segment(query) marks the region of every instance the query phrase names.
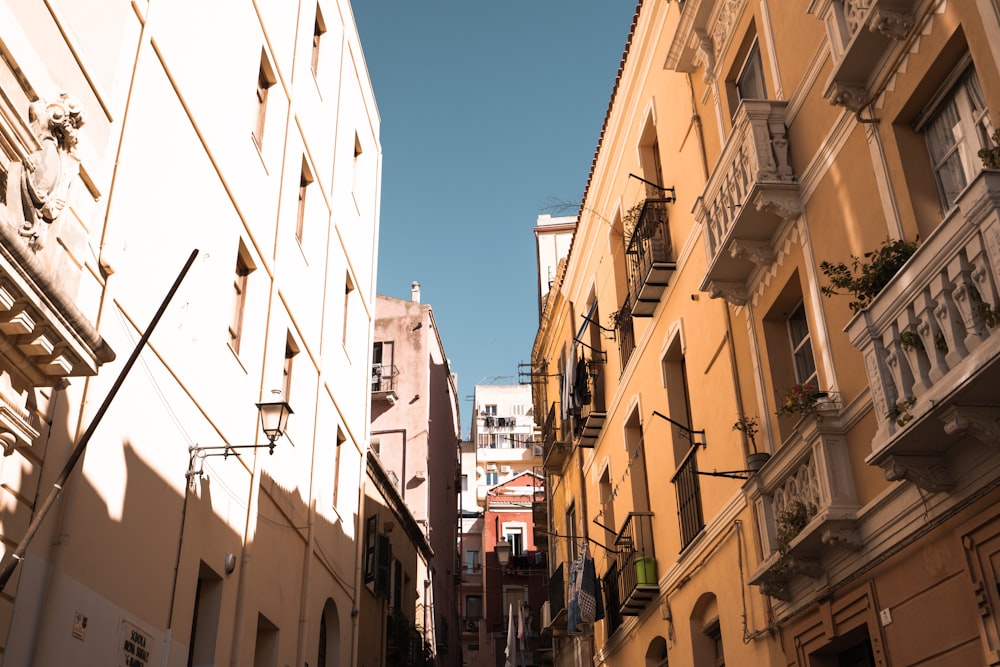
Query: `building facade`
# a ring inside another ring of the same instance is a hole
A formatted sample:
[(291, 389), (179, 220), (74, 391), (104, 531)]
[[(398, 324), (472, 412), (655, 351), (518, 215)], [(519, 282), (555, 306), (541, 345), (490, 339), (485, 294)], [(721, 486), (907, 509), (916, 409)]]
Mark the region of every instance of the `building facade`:
[[(435, 665), (457, 665), (461, 663), (458, 593), (461, 581), (461, 563), (458, 552), (458, 499), (460, 491), (460, 421), (456, 377), (452, 374), (432, 308), (420, 302), (419, 284), (413, 282), (410, 301), (379, 295), (376, 301), (375, 336), (371, 370), (372, 408), (372, 447), (390, 477), (403, 506), (407, 508), (433, 552), (423, 576), (409, 580), (409, 590), (402, 590), (402, 601), (417, 600), (416, 608), (400, 607), (386, 598), (379, 614), (401, 613), (421, 634)], [(384, 526), (376, 531), (385, 534)]]
[[(15, 568), (0, 600), (3, 665), (349, 664), (356, 660), (360, 530), (369, 422), (368, 394), (374, 305), (381, 160), (379, 119), (349, 3), (323, 0), (295, 5), (168, 3), (145, 0), (135, 3), (0, 3), (0, 216), (3, 323), (0, 327), (0, 438), (7, 454), (0, 463), (4, 565)], [(255, 404), (279, 397), (295, 411), (280, 439), (268, 442)]]
[(995, 3), (936, 0), (807, 3), (788, 7), (766, 0), (640, 1), (589, 178), (568, 262), (553, 284), (533, 351), (535, 411), (541, 415), (551, 532), (572, 537), (551, 543), (550, 574), (572, 561), (568, 546), (582, 537), (602, 544), (593, 550), (607, 608), (606, 618), (569, 636), (554, 606), (551, 625), (557, 664), (771, 664), (775, 665), (998, 664), (996, 576), (989, 565), (999, 523), (995, 401), (997, 337), (996, 147), (992, 124), (1000, 101), (1000, 14)]
[[(491, 526), (487, 506), (494, 489), (509, 482), (517, 486), (524, 484), (512, 482), (528, 474), (540, 488), (540, 452), (535, 439), (535, 425), (531, 388), (527, 385), (475, 385), (473, 400), (473, 416), (469, 441), (462, 444), (462, 476), (463, 482), (460, 548), (463, 560), (463, 576), (460, 602), (463, 616), (463, 656), (467, 665), (493, 666), (495, 647), (500, 601), (496, 596), (501, 590), (495, 579), (491, 580), (490, 562), (495, 564), (493, 547), (497, 539), (496, 526)], [(520, 534), (521, 544), (526, 544), (529, 537), (535, 545), (532, 522), (528, 521)], [(541, 570), (535, 569), (534, 574), (543, 574)]]

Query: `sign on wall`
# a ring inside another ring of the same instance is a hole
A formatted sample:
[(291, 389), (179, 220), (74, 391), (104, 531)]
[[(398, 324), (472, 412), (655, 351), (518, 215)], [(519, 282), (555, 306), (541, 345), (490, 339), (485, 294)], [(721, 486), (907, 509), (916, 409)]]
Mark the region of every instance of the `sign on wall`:
[(127, 621), (123, 619), (121, 630), (119, 652), (118, 667), (150, 667), (153, 644), (153, 636)]

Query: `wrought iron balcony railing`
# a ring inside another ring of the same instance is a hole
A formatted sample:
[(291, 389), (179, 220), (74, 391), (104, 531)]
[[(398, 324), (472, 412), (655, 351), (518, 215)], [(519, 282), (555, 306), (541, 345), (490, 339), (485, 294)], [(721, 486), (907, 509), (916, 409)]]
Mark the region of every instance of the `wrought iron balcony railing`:
[(615, 334), (619, 349), (620, 361), (623, 373), (636, 347), (632, 317), (633, 313), (629, 297), (627, 297), (624, 303), (614, 316)]
[(626, 247), (626, 268), (630, 301), (633, 305), (632, 314), (638, 317), (647, 317), (652, 316), (663, 292), (667, 286), (670, 275), (677, 268), (673, 256), (668, 222), (667, 205), (673, 199), (646, 199)]
[(694, 444), (690, 449), (671, 480), (675, 487), (677, 499), (679, 525), (681, 532), (681, 543), (682, 549), (686, 548), (704, 528), (704, 523), (699, 478), (696, 455), (698, 445)]
[(623, 527), (615, 538), (615, 555), (619, 608), (621, 616), (636, 616), (655, 599), (660, 595), (653, 541), (652, 524), (653, 514), (649, 512), (633, 512), (628, 515)]
[(372, 364), (371, 379), (371, 385), (372, 397), (381, 400), (386, 400), (393, 402), (397, 399), (395, 388), (395, 379), (400, 373), (395, 365), (379, 363)]
[(542, 426), (543, 464), (546, 471), (553, 472), (560, 472), (569, 455), (570, 446), (564, 432), (559, 402), (553, 402), (550, 407)]

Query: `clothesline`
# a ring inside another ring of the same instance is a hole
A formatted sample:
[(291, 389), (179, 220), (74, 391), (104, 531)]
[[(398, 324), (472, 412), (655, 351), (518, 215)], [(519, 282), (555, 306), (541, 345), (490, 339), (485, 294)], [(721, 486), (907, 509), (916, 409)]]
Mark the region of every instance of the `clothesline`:
[(536, 528), (535, 531), (542, 534), (553, 537), (577, 541), (581, 541), (581, 540), (592, 543), (600, 547), (610, 553), (621, 553), (615, 549), (612, 549), (608, 547), (596, 540), (587, 536), (582, 536), (562, 535), (552, 532), (542, 530)]

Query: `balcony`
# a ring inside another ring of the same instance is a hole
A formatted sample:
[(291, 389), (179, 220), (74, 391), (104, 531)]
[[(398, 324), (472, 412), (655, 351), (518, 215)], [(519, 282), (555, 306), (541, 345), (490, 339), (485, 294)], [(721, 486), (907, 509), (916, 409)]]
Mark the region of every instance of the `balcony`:
[(652, 316), (666, 287), (671, 273), (676, 270), (676, 263), (672, 259), (672, 249), (668, 222), (667, 205), (673, 199), (647, 199), (644, 203), (628, 242), (626, 250), (626, 270), (630, 301), (632, 305), (632, 315), (638, 317), (648, 317)]
[(599, 380), (604, 364), (604, 354), (600, 352), (601, 360), (588, 360), (586, 364), (586, 374), (575, 379), (576, 384), (584, 383), (585, 391), (577, 391), (577, 398), (582, 402), (574, 410), (573, 431), (580, 447), (594, 447), (604, 425), (607, 416), (604, 401), (602, 386)]
[(996, 446), (1000, 409), (996, 377), (1000, 364), (1000, 293), (1000, 171), (984, 171), (965, 189), (943, 221), (865, 311), (857, 315), (846, 327), (852, 344), (862, 352), (878, 423), (867, 463), (883, 467), (887, 480), (907, 480), (931, 492), (948, 491), (952, 485), (946, 466), (950, 452), (965, 435), (988, 445)]
[(546, 472), (559, 473), (569, 457), (571, 448), (568, 442), (569, 438), (563, 433), (563, 421), (558, 403), (552, 402), (542, 427), (543, 465)]
[(390, 404), (394, 404), (398, 398), (395, 388), (395, 380), (399, 373), (397, 367), (390, 364), (374, 363), (372, 366), (371, 385), (372, 401), (384, 401)]
[(518, 555), (511, 555), (506, 572), (511, 575), (520, 576), (525, 576), (537, 571), (545, 571), (547, 567), (546, 553), (541, 551), (531, 551)]
[(564, 634), (567, 626), (566, 593), (567, 586), (565, 572), (568, 566), (563, 561), (550, 573), (548, 582), (549, 624), (541, 629), (549, 630), (554, 634)]
[(774, 247), (780, 232), (787, 223), (797, 218), (801, 211), (798, 180), (789, 162), (789, 149), (784, 118), (787, 101), (744, 100), (737, 112), (732, 133), (702, 195), (695, 205), (696, 219), (704, 226), (708, 268), (699, 288), (739, 306), (746, 303), (750, 279), (758, 268), (769, 266), (775, 259)]
[(827, 0), (813, 3), (810, 11), (826, 23), (834, 65), (824, 96), (834, 104), (858, 111), (870, 102), (878, 74), (889, 60), (895, 48), (905, 40), (914, 27), (917, 0)]
[(614, 556), (615, 565), (618, 608), (620, 616), (638, 616), (660, 593), (653, 546), (652, 523), (653, 514), (649, 512), (631, 512), (628, 516), (621, 531), (617, 535), (615, 541), (616, 552)]
[(750, 477), (744, 488), (749, 503), (754, 506), (761, 538), (761, 564), (749, 577), (750, 583), (761, 587), (763, 593), (781, 599), (789, 599), (789, 581), (793, 575), (820, 576), (824, 571), (821, 556), (836, 548), (855, 550), (862, 546), (860, 535), (855, 526), (859, 507), (846, 440), (838, 418), (839, 412), (830, 410), (822, 416), (810, 415), (801, 418), (790, 436), (760, 471)]

